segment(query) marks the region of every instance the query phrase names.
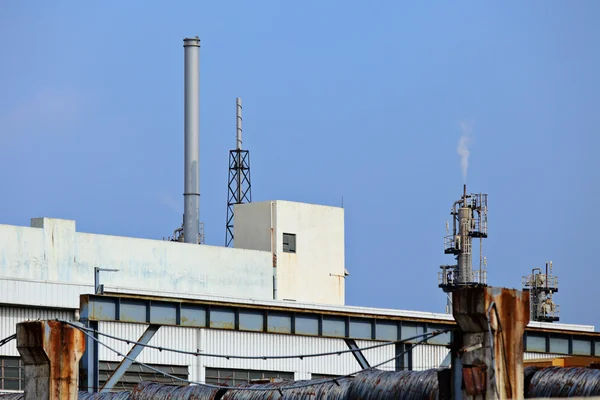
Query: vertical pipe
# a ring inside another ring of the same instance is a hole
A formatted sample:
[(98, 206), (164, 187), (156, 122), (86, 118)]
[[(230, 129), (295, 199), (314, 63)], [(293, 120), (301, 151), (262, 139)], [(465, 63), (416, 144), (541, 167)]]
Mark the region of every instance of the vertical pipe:
[(199, 38), (184, 38), (184, 133), (185, 137), (184, 186), (184, 242), (198, 244), (199, 224), (199, 109), (199, 54), (200, 42)]
[(270, 204), (271, 208), (271, 213), (270, 217), (271, 221), (270, 226), (271, 224), (271, 249), (272, 255), (273, 277), (273, 299), (277, 300), (278, 293), (277, 272), (276, 236), (276, 232), (274, 226), (274, 220), (276, 220), (274, 208), (274, 203), (272, 200)]
[(471, 224), (471, 209), (467, 207), (463, 207), (458, 210), (459, 223), (460, 251), (458, 255), (458, 284), (464, 284), (471, 283), (473, 279), (472, 276), (472, 251), (471, 253), (472, 241), (469, 232)]

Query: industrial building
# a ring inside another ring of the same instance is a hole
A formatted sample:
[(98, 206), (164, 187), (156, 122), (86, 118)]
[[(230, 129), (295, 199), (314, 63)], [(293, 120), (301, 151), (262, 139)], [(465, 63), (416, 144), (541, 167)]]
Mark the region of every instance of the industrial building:
[[(456, 326), (451, 314), (346, 306), (345, 301), (344, 216), (343, 208), (284, 201), (251, 202), (249, 195), (249, 163), (233, 156), (231, 197), (228, 204), (226, 247), (204, 245), (199, 227), (198, 114), (198, 39), (185, 39), (186, 108), (185, 199), (184, 223), (172, 240), (152, 240), (77, 232), (75, 221), (33, 217), (29, 226), (0, 225), (0, 340), (14, 334), (17, 323), (29, 320), (60, 320), (84, 323), (107, 348), (89, 340), (82, 363), (80, 390), (129, 389), (143, 381), (241, 384), (257, 379), (283, 379), (306, 380), (342, 376), (378, 364), (386, 371), (425, 370), (449, 364), (450, 331), (432, 338), (413, 349), (410, 344), (419, 340), (397, 341)], [(600, 355), (600, 334), (591, 326), (532, 321), (524, 334), (524, 359), (571, 355), (586, 356)], [(24, 390), (23, 364), (14, 340), (0, 347), (0, 391), (20, 391)], [(446, 289), (456, 285), (486, 282), (472, 273), (470, 247), (467, 260), (460, 258), (455, 276), (448, 281), (445, 268), (441, 285)], [(157, 348), (141, 348), (135, 359), (146, 365), (130, 365), (118, 381), (105, 386), (126, 355), (136, 352), (133, 342), (144, 342)], [(446, 248), (449, 254), (467, 254), (464, 246), (474, 235), (456, 232)], [(238, 157), (241, 153), (241, 111), (238, 117)], [(482, 218), (475, 232), (488, 236)], [(473, 206), (484, 212), (486, 207), (479, 197)], [(321, 357), (301, 357), (317, 353), (332, 353)], [(158, 369), (182, 380), (164, 377)], [(182, 350), (187, 354), (164, 350), (168, 348)], [(268, 357), (298, 355), (290, 359)], [(462, 248), (454, 238), (462, 237)], [(463, 209), (468, 205), (465, 191)]]
[[(0, 339), (13, 335), (17, 322), (40, 319), (80, 320), (80, 309), (96, 323), (100, 332), (136, 342), (152, 323), (163, 325), (149, 343), (156, 346), (215, 354), (257, 356), (304, 354), (342, 351), (352, 344), (362, 348), (454, 325), (452, 315), (424, 312), (344, 306), (344, 237), (343, 208), (275, 201), (236, 206), (235, 248), (220, 247), (102, 235), (77, 232), (75, 222), (45, 218), (32, 219), (30, 227), (0, 225)], [(361, 369), (361, 362), (350, 353), (319, 358), (270, 360), (200, 357), (171, 353), (145, 348), (136, 360), (196, 382), (220, 382), (237, 383), (267, 377), (310, 379), (348, 374)], [(530, 322), (525, 339), (526, 359), (545, 358), (555, 355), (600, 355), (600, 334), (595, 332), (594, 327), (553, 323)], [(423, 370), (441, 365), (448, 354), (449, 333), (416, 348), (406, 356), (380, 367), (389, 370)], [(0, 390), (23, 390), (22, 367), (15, 342), (0, 346)], [(99, 347), (99, 385), (103, 384), (122, 357), (104, 347)], [(166, 381), (159, 375), (134, 364), (116, 388), (128, 388), (144, 379)], [(370, 366), (392, 358), (405, 349), (400, 346), (386, 346), (362, 352)], [(104, 293), (95, 295), (94, 275), (96, 267), (119, 270), (115, 272), (99, 271)], [(125, 354), (132, 348), (130, 344), (101, 336), (108, 345)], [(86, 309), (80, 308), (80, 295), (91, 305)], [(277, 277), (273, 272), (273, 259), (277, 262)], [(305, 278), (297, 278), (299, 269)]]

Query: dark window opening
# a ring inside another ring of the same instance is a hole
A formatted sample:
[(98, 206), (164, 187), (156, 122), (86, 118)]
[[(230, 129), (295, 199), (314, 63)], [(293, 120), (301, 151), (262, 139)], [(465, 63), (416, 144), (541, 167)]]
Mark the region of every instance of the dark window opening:
[[(128, 369), (118, 383), (113, 387), (112, 391), (133, 390), (140, 382), (149, 381), (172, 385), (177, 385), (184, 386), (189, 384), (180, 380), (171, 378), (138, 364), (133, 364)], [(151, 367), (182, 379), (188, 380), (188, 366), (178, 365), (165, 365), (147, 364)], [(112, 374), (112, 373), (118, 366), (120, 362), (104, 361), (99, 361), (99, 383), (101, 387), (104, 384)]]
[(283, 252), (296, 253), (296, 235), (294, 234), (287, 233), (283, 233)]
[(267, 380), (271, 381), (286, 380), (294, 380), (294, 373), (290, 372), (267, 371), (261, 370), (226, 369), (218, 368), (208, 368), (207, 366), (205, 382), (208, 384), (225, 384), (229, 386), (236, 386), (248, 383), (255, 380)]
[(24, 390), (24, 365), (22, 361), (19, 357), (10, 357), (0, 356), (0, 390), (5, 390), (14, 391)]

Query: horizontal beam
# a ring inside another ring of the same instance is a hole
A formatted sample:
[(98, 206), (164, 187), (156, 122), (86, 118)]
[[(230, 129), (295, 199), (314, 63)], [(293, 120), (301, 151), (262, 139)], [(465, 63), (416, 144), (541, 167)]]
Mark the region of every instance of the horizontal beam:
[[(362, 340), (394, 341), (439, 329), (446, 329), (454, 323), (429, 323), (408, 321), (398, 318), (385, 318), (359, 316), (355, 317), (331, 312), (320, 312), (316, 310), (308, 310), (301, 312), (297, 310), (283, 311), (253, 306), (247, 307), (229, 304), (219, 305), (202, 303), (197, 301), (171, 301), (158, 298), (149, 298), (111, 295), (82, 295), (80, 315), (82, 321), (94, 321), (117, 322), (200, 328), (208, 328), (301, 335)], [(451, 341), (449, 332), (430, 340), (432, 344), (446, 345)]]
[[(244, 331), (301, 335), (362, 340), (394, 341), (435, 330), (455, 327), (454, 321), (439, 321), (431, 322), (405, 316), (374, 315), (326, 310), (278, 307), (267, 305), (256, 305), (205, 300), (190, 300), (166, 297), (111, 294), (100, 295), (80, 295), (80, 313), (82, 322), (91, 321), (104, 321), (202, 328), (224, 329)], [(580, 354), (599, 355), (596, 346), (600, 349), (600, 332), (547, 331), (536, 328), (528, 328), (525, 335), (526, 351), (541, 351), (534, 347), (534, 339), (542, 336), (547, 344), (551, 338), (568, 340), (569, 354)], [(430, 339), (429, 344), (444, 345), (450, 343), (450, 333)], [(582, 347), (588, 348), (590, 352), (582, 353)]]

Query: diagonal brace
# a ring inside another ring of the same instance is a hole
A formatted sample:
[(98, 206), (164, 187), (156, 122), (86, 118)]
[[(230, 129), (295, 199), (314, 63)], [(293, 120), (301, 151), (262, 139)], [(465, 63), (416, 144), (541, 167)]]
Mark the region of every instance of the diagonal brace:
[(123, 359), (119, 365), (101, 388), (100, 393), (110, 392), (112, 389), (119, 381), (132, 364), (135, 359), (141, 352), (160, 328), (160, 325), (150, 325), (142, 335), (136, 344), (131, 349), (127, 355), (129, 357)]
[(344, 339), (345, 342), (349, 348), (349, 349), (353, 350), (352, 353), (358, 363), (362, 369), (366, 369), (370, 368), (370, 365), (367, 360), (356, 343), (354, 339)]

